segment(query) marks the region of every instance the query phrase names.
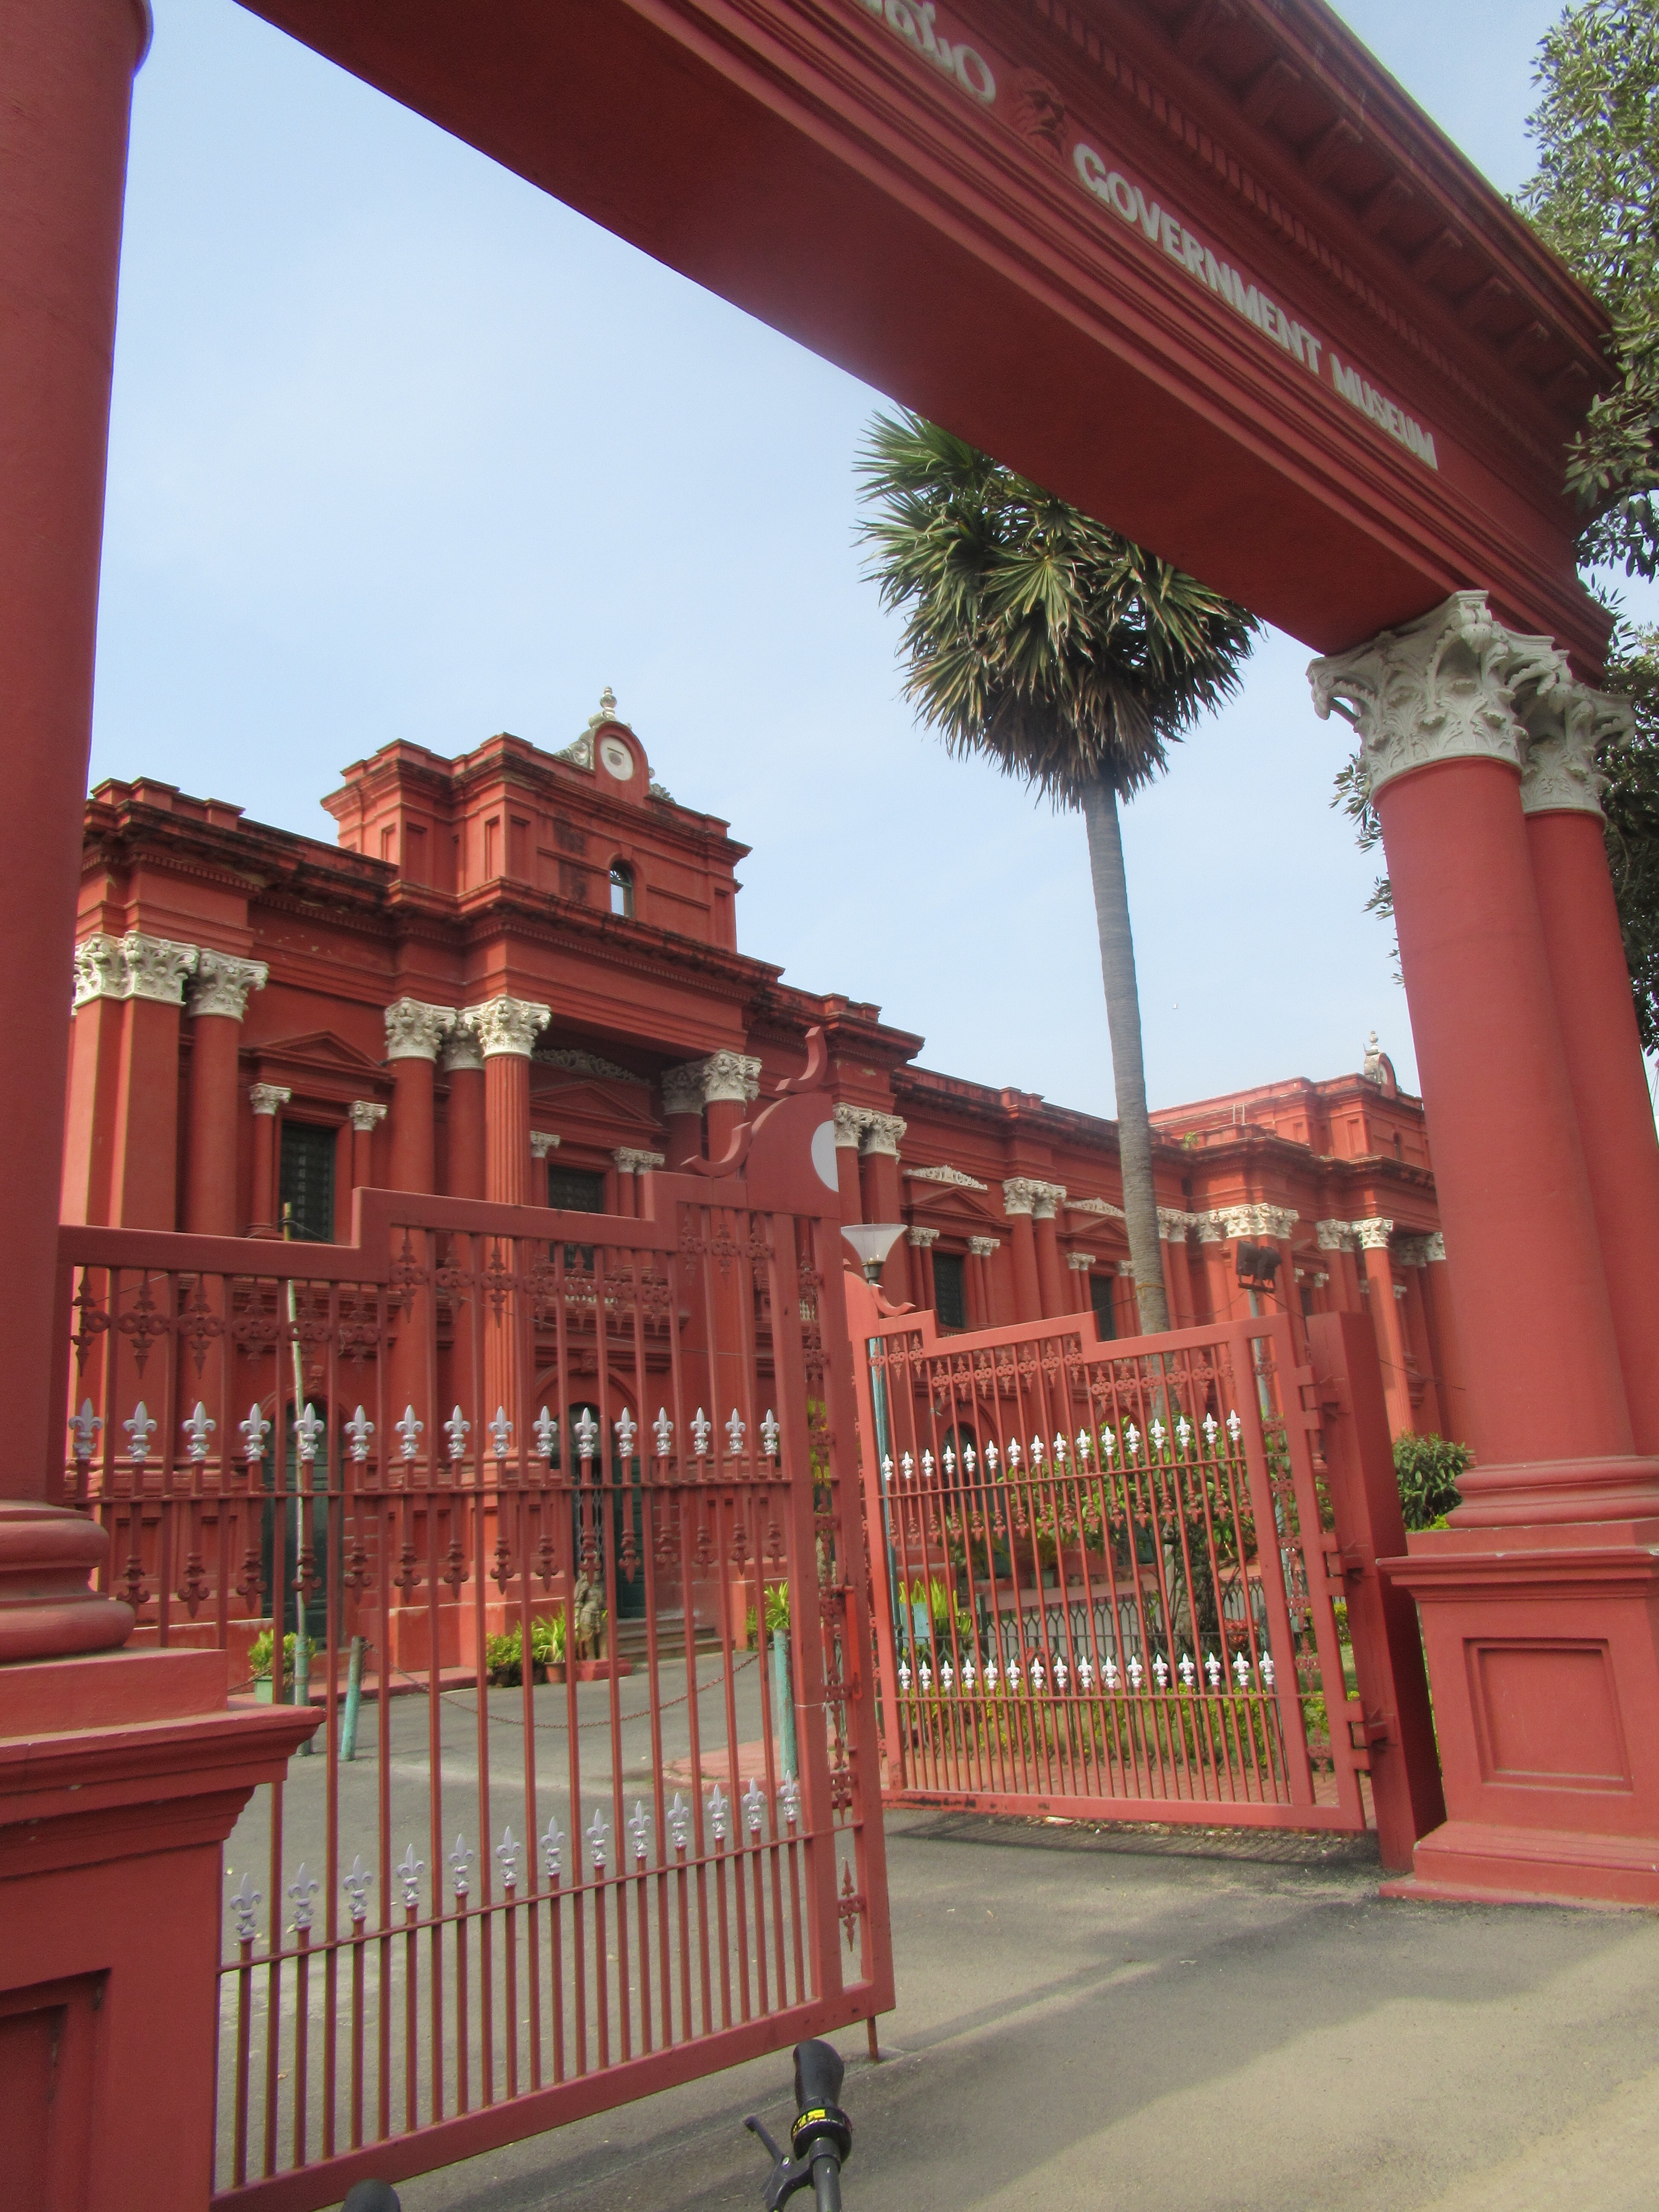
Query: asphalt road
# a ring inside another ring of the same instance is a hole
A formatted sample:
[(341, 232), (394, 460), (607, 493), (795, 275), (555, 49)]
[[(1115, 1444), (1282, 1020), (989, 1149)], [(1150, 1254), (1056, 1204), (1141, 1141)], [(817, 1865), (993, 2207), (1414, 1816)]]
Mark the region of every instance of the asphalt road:
[[(1647, 1916), (1382, 1904), (1364, 1843), (1079, 1829), (900, 1814), (888, 1821), (899, 2010), (882, 2023), (883, 2064), (869, 2066), (861, 2028), (842, 2036), (856, 2143), (843, 2183), (848, 2212), (945, 2212), (1077, 2203), (1152, 2212), (1644, 2212), (1659, 2198), (1659, 1920)], [(787, 2055), (751, 2064), (402, 2185), (405, 2212), (703, 2212), (760, 2206), (766, 2162), (740, 2120), (757, 2108), (781, 2133), (790, 2116)]]

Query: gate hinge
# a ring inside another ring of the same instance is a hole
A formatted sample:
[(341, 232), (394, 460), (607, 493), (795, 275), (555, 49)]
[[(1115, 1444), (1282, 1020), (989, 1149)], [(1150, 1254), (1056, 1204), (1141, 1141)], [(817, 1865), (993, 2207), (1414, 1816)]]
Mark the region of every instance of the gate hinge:
[(1389, 1718), (1385, 1716), (1372, 1717), (1365, 1716), (1362, 1710), (1357, 1716), (1351, 1709), (1347, 1717), (1351, 1747), (1358, 1753), (1386, 1745), (1392, 1740)]
[(1337, 1549), (1326, 1547), (1322, 1554), (1326, 1575), (1333, 1584), (1340, 1584), (1350, 1579), (1359, 1579), (1365, 1573), (1365, 1560), (1360, 1547), (1354, 1544)]

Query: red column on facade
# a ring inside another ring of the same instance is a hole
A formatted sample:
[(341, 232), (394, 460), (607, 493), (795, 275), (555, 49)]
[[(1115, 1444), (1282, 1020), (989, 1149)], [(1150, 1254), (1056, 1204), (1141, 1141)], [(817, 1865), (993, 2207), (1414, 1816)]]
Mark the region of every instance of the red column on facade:
[(1574, 1109), (1579, 1129), (1636, 1449), (1659, 1454), (1659, 1146), (1641, 1053), (1620, 923), (1607, 860), (1594, 753), (1601, 705), (1622, 724), (1629, 712), (1577, 690), (1565, 713), (1528, 714), (1531, 743), (1521, 793), (1532, 869)]
[(1174, 1211), (1160, 1209), (1160, 1227), (1167, 1231), (1165, 1267), (1173, 1324), (1176, 1328), (1190, 1328), (1196, 1324), (1196, 1311), (1187, 1235), (1188, 1216)]
[(939, 1229), (916, 1224), (908, 1231), (908, 1242), (915, 1255), (915, 1272), (921, 1280), (913, 1285), (918, 1304), (929, 1311), (937, 1312), (937, 1297), (933, 1261), (933, 1249), (939, 1234)]
[(707, 1119), (708, 1156), (711, 1162), (720, 1162), (728, 1156), (734, 1133), (747, 1115), (748, 1108), (757, 1099), (761, 1062), (755, 1059), (726, 1049), (709, 1054), (700, 1065)]
[(1208, 1310), (1206, 1319), (1212, 1326), (1232, 1319), (1234, 1288), (1234, 1270), (1225, 1239), (1225, 1228), (1218, 1217), (1206, 1216), (1200, 1220), (1200, 1237)]
[(472, 1200), (483, 1198), (486, 1189), (486, 1124), (484, 1065), (478, 1041), (470, 1023), (459, 1014), (443, 1044), (442, 1062), (448, 1085), (446, 1176), (447, 1194)]
[(171, 1231), (178, 1229), (179, 1109), (181, 1013), (185, 981), (198, 963), (197, 948), (131, 929), (123, 939), (125, 1016), (118, 1060), (111, 1192), (111, 1219), (123, 1226)]
[(362, 1100), (352, 1102), (349, 1110), (352, 1132), (351, 1152), (352, 1189), (373, 1188), (373, 1133), (376, 1127), (386, 1119), (388, 1109), (386, 1103)]
[(482, 1045), (485, 1072), (486, 1195), (493, 1203), (530, 1204), (532, 1158), (530, 1118), (529, 1060), (535, 1036), (551, 1017), (548, 1007), (502, 994), (469, 1012)]
[(637, 1218), (635, 1161), (636, 1154), (630, 1149), (619, 1147), (612, 1153), (617, 1198), (617, 1210), (626, 1218)]
[(839, 1103), (833, 1109), (836, 1139), (836, 1159), (842, 1224), (860, 1223), (865, 1219), (860, 1157), (860, 1147), (866, 1115), (866, 1110)]
[(1071, 1310), (1060, 1255), (1055, 1214), (1056, 1201), (1064, 1196), (1063, 1190), (1053, 1186), (1046, 1194), (1039, 1195), (1033, 1204), (1032, 1220), (1041, 1310), (1043, 1319), (1060, 1318)]
[(1074, 1251), (1066, 1253), (1066, 1261), (1070, 1294), (1071, 1310), (1079, 1315), (1091, 1311), (1091, 1296), (1090, 1272), (1095, 1263), (1096, 1255)]
[(687, 1160), (703, 1158), (703, 1094), (701, 1061), (665, 1069), (660, 1080), (664, 1118), (666, 1134), (665, 1153), (668, 1172), (678, 1172)]
[(69, 1091), (64, 1150), (61, 1210), (64, 1221), (108, 1223), (123, 1006), (118, 998), (103, 994), (95, 974), (82, 976), (81, 948), (77, 948), (76, 1012), (72, 1027)]
[(1401, 1256), (1406, 1296), (1401, 1305), (1407, 1344), (1419, 1378), (1420, 1398), (1413, 1408), (1413, 1427), (1422, 1435), (1445, 1433), (1438, 1395), (1436, 1362), (1429, 1333), (1422, 1284), (1426, 1270), (1422, 1255), (1422, 1240), (1419, 1239)]
[[(907, 1126), (901, 1117), (871, 1111), (863, 1116), (861, 1157), (865, 1218), (874, 1222), (899, 1223), (903, 1219), (897, 1148)], [(902, 1237), (896, 1243), (884, 1267), (880, 1283), (884, 1294), (894, 1304), (913, 1302), (908, 1244)]]
[(995, 1325), (997, 1312), (991, 1273), (993, 1256), (1000, 1248), (1000, 1239), (989, 1237), (971, 1237), (968, 1239), (969, 1258), (965, 1273), (969, 1324), (971, 1329), (983, 1329)]
[(1363, 1249), (1369, 1292), (1370, 1312), (1376, 1340), (1391, 1429), (1396, 1436), (1411, 1431), (1413, 1425), (1404, 1324), (1396, 1295), (1390, 1247), (1392, 1222), (1378, 1217), (1354, 1224)]
[(1014, 1177), (1003, 1183), (1004, 1207), (1008, 1222), (1012, 1258), (1015, 1322), (1022, 1323), (1040, 1320), (1043, 1313), (1032, 1217), (1033, 1197), (1030, 1178)]
[(292, 1097), (289, 1089), (260, 1082), (251, 1086), (249, 1093), (253, 1119), (253, 1133), (249, 1234), (254, 1237), (274, 1237), (276, 1233), (279, 1212), (276, 1134), (278, 1112)]
[(391, 1112), (391, 1185), (396, 1190), (429, 1193), (435, 1188), (434, 1064), (441, 1041), (455, 1022), (455, 1010), (404, 997), (386, 1010), (387, 1057), (394, 1088)]
[(1425, 1326), (1430, 1344), (1443, 1434), (1462, 1442), (1467, 1436), (1466, 1396), (1443, 1237), (1437, 1232), (1425, 1239), (1426, 1260), (1421, 1273), (1421, 1291)]
[(237, 1232), (237, 1162), (240, 1096), (239, 1059), (242, 1022), (249, 991), (263, 988), (269, 972), (264, 964), (204, 949), (188, 997), (191, 1050), (185, 1150), (185, 1181), (183, 1226), (192, 1233), (233, 1237)]

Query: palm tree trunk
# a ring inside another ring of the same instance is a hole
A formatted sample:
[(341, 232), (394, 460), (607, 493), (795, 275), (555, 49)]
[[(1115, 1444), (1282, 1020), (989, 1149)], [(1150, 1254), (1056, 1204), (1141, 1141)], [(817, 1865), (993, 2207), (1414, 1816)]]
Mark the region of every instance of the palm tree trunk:
[(1085, 787), (1083, 799), (1113, 1064), (1125, 1212), (1141, 1328), (1147, 1334), (1170, 1328), (1152, 1164), (1152, 1138), (1148, 1115), (1136, 972), (1116, 798), (1110, 783), (1102, 777)]

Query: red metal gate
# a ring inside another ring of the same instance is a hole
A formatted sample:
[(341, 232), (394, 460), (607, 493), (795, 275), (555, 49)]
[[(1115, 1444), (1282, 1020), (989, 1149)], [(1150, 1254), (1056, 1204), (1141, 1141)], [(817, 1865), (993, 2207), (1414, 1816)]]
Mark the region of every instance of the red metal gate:
[(1279, 1316), (1116, 1342), (1099, 1340), (1092, 1315), (943, 1338), (928, 1313), (883, 1317), (869, 1291), (848, 1287), (860, 1407), (860, 1443), (887, 1800), (1085, 1818), (1381, 1830), (1385, 1864), (1409, 1863), (1411, 1840), (1437, 1817), (1438, 1784), (1415, 1622), (1389, 1598), (1374, 1571), (1379, 1545), (1404, 1544), (1374, 1351), (1336, 1318), (1310, 1324), (1315, 1365), (1296, 1365), (1289, 1322)]
[[(310, 1698), (323, 1717), (312, 1756), (254, 1800), (228, 1846), (215, 2202), (299, 2211), (335, 2201), (361, 2173), (406, 2176), (891, 2007), (860, 1524), (837, 1448), (853, 1425), (837, 1226), (828, 1217), (752, 1207), (745, 1182), (659, 1176), (647, 1221), (360, 1192), (353, 1246), (301, 1246), (65, 1227), (59, 1285), (70, 1426), (64, 1496), (96, 1513), (112, 1534), (111, 1586), (139, 1607), (138, 1642), (221, 1647), (243, 1694)], [(350, 1742), (353, 1659), (364, 1685)]]

